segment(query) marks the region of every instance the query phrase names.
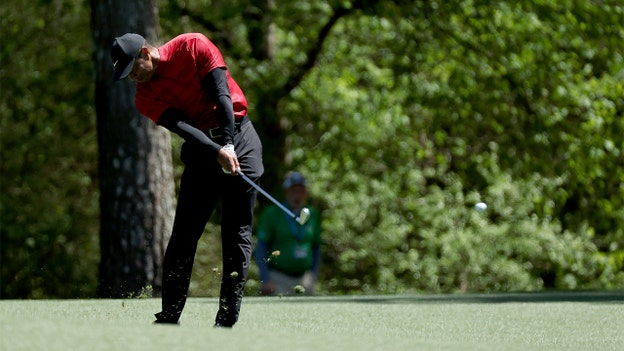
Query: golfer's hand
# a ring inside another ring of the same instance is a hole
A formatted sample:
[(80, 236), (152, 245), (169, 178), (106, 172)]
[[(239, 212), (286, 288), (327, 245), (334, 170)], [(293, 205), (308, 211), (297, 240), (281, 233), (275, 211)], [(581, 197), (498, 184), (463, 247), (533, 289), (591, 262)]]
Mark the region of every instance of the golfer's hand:
[(233, 144), (227, 144), (219, 150), (217, 157), (217, 161), (221, 166), (224, 172), (229, 174), (236, 175), (236, 170), (240, 168), (240, 167), (234, 148)]

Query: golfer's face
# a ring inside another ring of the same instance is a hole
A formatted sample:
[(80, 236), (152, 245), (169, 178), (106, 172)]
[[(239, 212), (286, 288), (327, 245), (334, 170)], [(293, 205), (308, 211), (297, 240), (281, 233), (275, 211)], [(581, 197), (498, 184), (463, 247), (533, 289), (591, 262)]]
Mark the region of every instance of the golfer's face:
[(134, 81), (139, 82), (148, 82), (152, 78), (154, 71), (153, 67), (153, 63), (149, 54), (141, 50), (141, 51), (135, 60), (132, 70), (128, 77)]

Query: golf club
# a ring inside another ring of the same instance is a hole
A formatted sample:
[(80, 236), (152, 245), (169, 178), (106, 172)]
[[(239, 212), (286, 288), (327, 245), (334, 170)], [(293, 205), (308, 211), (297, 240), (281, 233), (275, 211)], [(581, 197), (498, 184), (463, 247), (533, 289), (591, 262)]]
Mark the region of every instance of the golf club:
[(302, 208), (301, 211), (300, 216), (295, 215), (295, 214), (278, 201), (249, 178), (239, 169), (236, 170), (238, 176), (239, 175), (248, 183), (262, 194), (276, 205), (288, 215), (301, 225), (304, 225), (308, 220), (310, 216), (310, 212), (308, 208)]

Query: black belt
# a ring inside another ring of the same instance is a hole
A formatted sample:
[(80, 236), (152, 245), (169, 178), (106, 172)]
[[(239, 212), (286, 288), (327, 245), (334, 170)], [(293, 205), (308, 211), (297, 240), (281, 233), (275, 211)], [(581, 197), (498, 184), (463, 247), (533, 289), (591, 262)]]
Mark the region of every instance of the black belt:
[[(222, 136), (222, 128), (220, 127), (215, 127), (217, 128), (208, 129), (206, 132), (207, 136), (208, 136), (212, 139), (214, 139), (218, 138)], [(236, 131), (240, 130), (241, 126), (246, 123), (250, 121), (247, 115), (238, 121), (235, 121), (234, 126), (235, 131)]]

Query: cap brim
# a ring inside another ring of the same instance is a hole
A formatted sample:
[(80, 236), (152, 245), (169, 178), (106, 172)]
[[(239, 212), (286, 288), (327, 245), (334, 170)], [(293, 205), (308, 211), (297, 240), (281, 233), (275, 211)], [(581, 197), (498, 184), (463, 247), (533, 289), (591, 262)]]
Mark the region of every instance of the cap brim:
[(132, 70), (135, 60), (134, 58), (124, 65), (123, 66), (120, 62), (118, 65), (120, 67), (115, 67), (114, 73), (113, 76), (113, 81), (117, 81), (121, 80), (125, 78), (129, 75)]

